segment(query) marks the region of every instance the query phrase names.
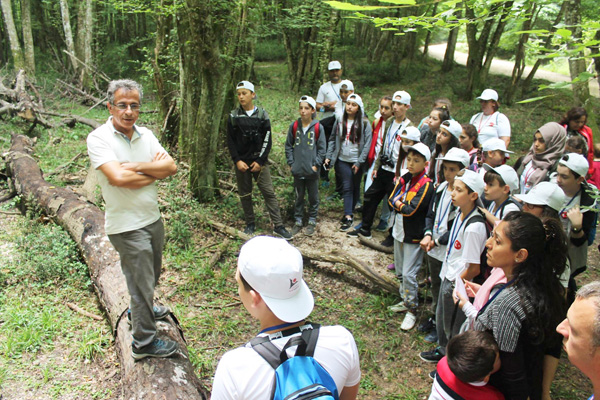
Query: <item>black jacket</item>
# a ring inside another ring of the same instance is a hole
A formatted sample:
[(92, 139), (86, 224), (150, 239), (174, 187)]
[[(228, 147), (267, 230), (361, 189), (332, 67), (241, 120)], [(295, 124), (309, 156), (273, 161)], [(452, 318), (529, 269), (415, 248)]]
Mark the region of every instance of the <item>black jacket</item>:
[(248, 116), (241, 106), (232, 110), (228, 118), (227, 127), (227, 143), (233, 162), (236, 163), (241, 160), (249, 165), (255, 161), (262, 166), (267, 162), (272, 143), (270, 119), (266, 111), (260, 107), (256, 107), (252, 115)]

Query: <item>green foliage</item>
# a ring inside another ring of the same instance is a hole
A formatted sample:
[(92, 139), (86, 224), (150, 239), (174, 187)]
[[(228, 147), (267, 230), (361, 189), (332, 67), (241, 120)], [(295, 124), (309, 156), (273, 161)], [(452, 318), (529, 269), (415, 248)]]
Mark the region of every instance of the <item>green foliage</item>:
[(110, 337), (104, 329), (99, 330), (94, 328), (91, 328), (84, 331), (81, 335), (78, 341), (77, 354), (79, 360), (88, 360), (86, 361), (94, 360), (103, 355), (108, 347), (111, 343)]
[(278, 61), (285, 60), (286, 56), (285, 49), (281, 40), (279, 39), (267, 39), (258, 41), (256, 45), (255, 56), (255, 61), (259, 62), (262, 61)]
[(354, 80), (360, 84), (360, 87), (373, 86), (384, 83), (394, 81), (398, 79), (398, 66), (395, 65), (389, 62), (383, 62), (371, 64), (361, 63), (354, 66), (352, 69)]

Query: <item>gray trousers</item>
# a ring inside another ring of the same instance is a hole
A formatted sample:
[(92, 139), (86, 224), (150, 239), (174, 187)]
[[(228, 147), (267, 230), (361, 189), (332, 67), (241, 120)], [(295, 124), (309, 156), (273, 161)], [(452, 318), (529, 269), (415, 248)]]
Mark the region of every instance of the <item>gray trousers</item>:
[(452, 294), (454, 289), (454, 283), (445, 278), (441, 283), (436, 312), (436, 327), (438, 335), (438, 343), (444, 352), (450, 338), (459, 333), (461, 326), (466, 319), (466, 316), (462, 310), (458, 308), (454, 324), (452, 326), (452, 317), (454, 312), (455, 306)]
[(432, 299), (432, 313), (436, 314), (438, 299), (440, 290), (441, 282), (440, 274), (443, 262), (436, 259), (428, 255), (427, 258), (428, 262), (431, 281)]
[(418, 305), (418, 289), (417, 274), (422, 264), (423, 256), (423, 251), (418, 244), (405, 243), (394, 240), (394, 262), (397, 275), (404, 277), (400, 289), (400, 294), (406, 307), (415, 312)]
[(304, 216), (305, 196), (305, 192), (308, 192), (308, 200), (309, 204), (308, 211), (309, 223), (316, 223), (319, 204), (319, 192), (318, 188), (319, 182), (318, 178), (312, 179), (303, 179), (294, 177), (294, 187), (296, 195), (294, 210), (294, 216), (296, 224), (302, 224), (303, 214)]
[(162, 263), (162, 252), (164, 245), (164, 228), (162, 218), (144, 228), (107, 236), (119, 254), (121, 262), (122, 271), (125, 277), (130, 296), (130, 304), (132, 323), (133, 344), (137, 349), (153, 342), (156, 335), (156, 326), (153, 309), (154, 290), (160, 276)]
[(255, 223), (255, 216), (253, 208), (252, 196), (253, 184), (253, 179), (255, 180), (258, 187), (263, 196), (271, 221), (275, 227), (279, 226), (283, 224), (277, 199), (274, 191), (269, 168), (267, 165), (263, 165), (260, 171), (254, 173), (249, 171), (242, 172), (235, 168), (239, 196), (244, 214), (246, 224), (250, 224)]

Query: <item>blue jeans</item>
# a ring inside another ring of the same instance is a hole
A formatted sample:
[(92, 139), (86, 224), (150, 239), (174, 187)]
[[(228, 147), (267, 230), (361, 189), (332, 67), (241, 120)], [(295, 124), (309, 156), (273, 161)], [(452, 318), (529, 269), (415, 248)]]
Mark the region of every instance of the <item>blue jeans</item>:
[(362, 176), (362, 167), (355, 175), (352, 170), (353, 163), (338, 160), (335, 165), (336, 175), (340, 175), (342, 182), (342, 196), (344, 203), (344, 215), (353, 215), (353, 211), (360, 196), (360, 187)]

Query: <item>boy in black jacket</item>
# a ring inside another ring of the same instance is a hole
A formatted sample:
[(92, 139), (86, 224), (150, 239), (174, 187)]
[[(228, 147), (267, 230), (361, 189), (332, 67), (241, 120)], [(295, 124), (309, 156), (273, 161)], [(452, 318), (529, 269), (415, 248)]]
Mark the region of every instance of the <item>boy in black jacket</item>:
[(396, 274), (404, 278), (400, 292), (403, 301), (388, 308), (393, 312), (407, 312), (401, 326), (401, 330), (409, 330), (414, 327), (416, 320), (416, 309), (418, 305), (418, 291), (417, 274), (422, 263), (423, 252), (419, 244), (423, 237), (425, 226), (425, 219), (433, 193), (433, 185), (431, 179), (426, 176), (426, 167), (431, 156), (429, 148), (424, 143), (418, 143), (413, 146), (407, 146), (407, 167), (409, 172), (399, 179), (389, 198), (389, 205), (394, 208), (395, 214), (393, 231), (394, 243), (394, 257)]
[(246, 226), (244, 233), (252, 235), (255, 231), (255, 218), (252, 201), (252, 180), (255, 180), (263, 196), (274, 227), (273, 233), (287, 240), (291, 240), (292, 236), (284, 227), (278, 203), (275, 195), (267, 162), (272, 143), (270, 120), (265, 110), (252, 104), (255, 97), (254, 86), (250, 81), (240, 81), (235, 89), (240, 106), (232, 111), (229, 116), (227, 126), (227, 143), (232, 159), (236, 166), (236, 176), (238, 187), (238, 192), (246, 220)]
[(290, 125), (285, 146), (286, 159), (294, 178), (294, 186), (296, 197), (294, 212), (295, 223), (291, 235), (297, 235), (302, 229), (303, 224), (304, 204), (305, 191), (308, 191), (309, 207), (309, 214), (308, 225), (305, 233), (309, 236), (314, 234), (319, 203), (318, 179), (319, 175), (318, 171), (324, 160), (326, 153), (326, 144), (325, 135), (319, 122), (312, 119), (316, 109), (316, 101), (311, 96), (302, 96), (299, 101), (299, 108), (300, 118)]

